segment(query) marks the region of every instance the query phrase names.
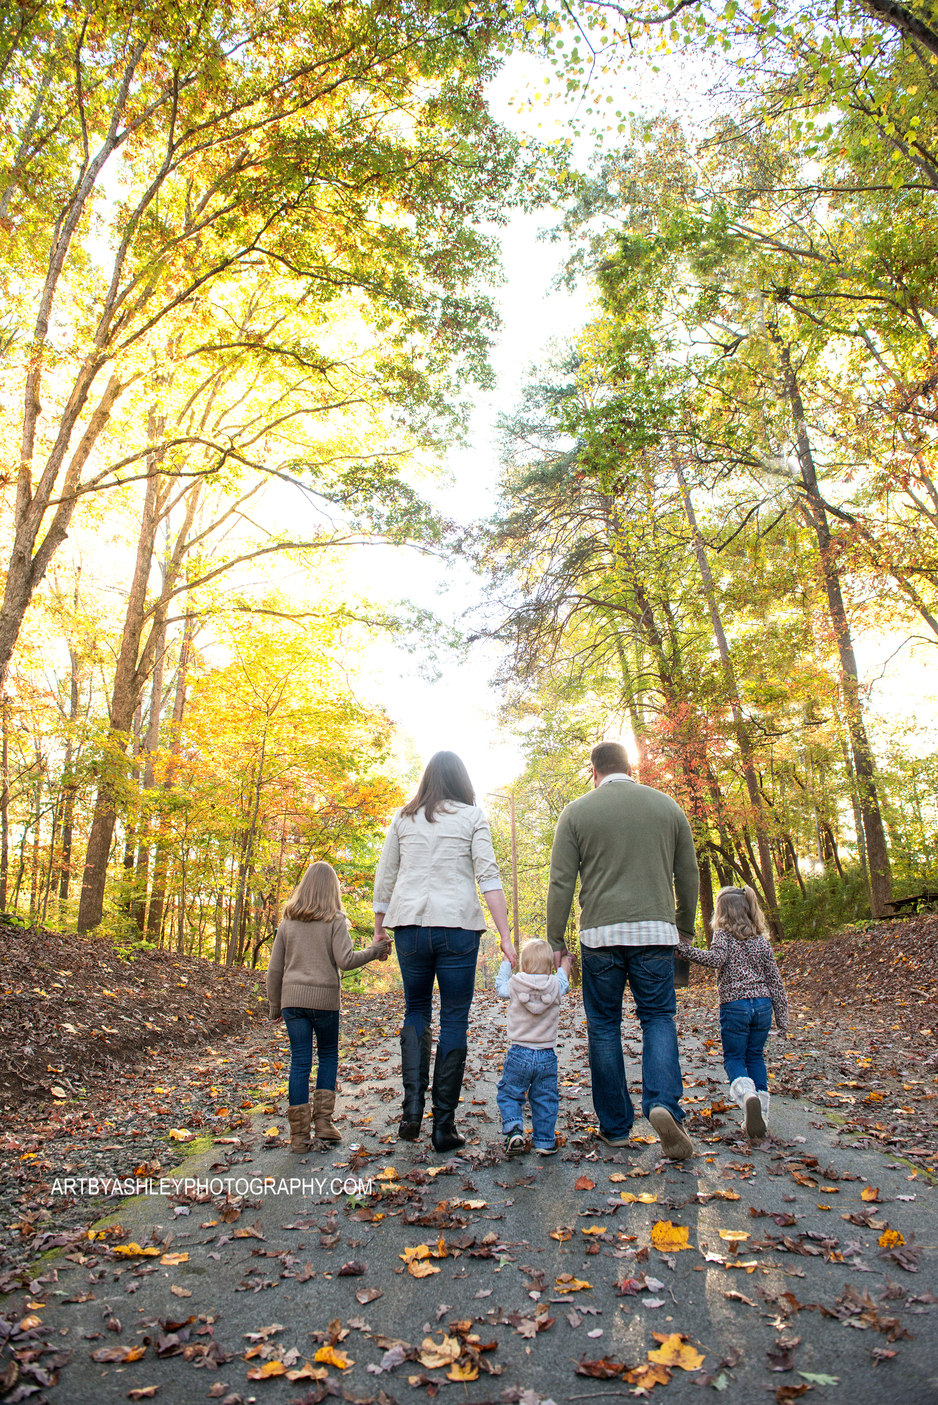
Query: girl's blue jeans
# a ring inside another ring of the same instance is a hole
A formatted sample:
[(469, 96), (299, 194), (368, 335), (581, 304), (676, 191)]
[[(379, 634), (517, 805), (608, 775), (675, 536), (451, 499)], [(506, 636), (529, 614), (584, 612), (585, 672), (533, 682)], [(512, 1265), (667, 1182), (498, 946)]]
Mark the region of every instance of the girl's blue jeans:
[(772, 1025), (772, 1004), (768, 997), (725, 1002), (720, 1005), (720, 1020), (724, 1065), (728, 1080), (732, 1083), (736, 1078), (748, 1076), (752, 1079), (757, 1090), (767, 1091), (767, 1073), (763, 1051)]
[(340, 1010), (303, 1009), (296, 1006), (282, 1009), (291, 1048), (291, 1062), (288, 1087), (289, 1106), (298, 1106), (309, 1102), (309, 1086), (313, 1054), (313, 1039), (315, 1035), (318, 1062), (316, 1088), (334, 1090), (337, 1083)]
[(395, 946), (405, 993), (405, 1015), (403, 1023), (414, 1027), (419, 1037), (431, 1022), (434, 980), (438, 984), (440, 995), (440, 1025), (437, 1052), (441, 1060), (452, 1050), (467, 1048), (469, 1012), (475, 990), (475, 976), (481, 932), (466, 929), (409, 925), (395, 928)]
[(504, 1135), (523, 1130), (523, 1113), (525, 1096), (531, 1105), (533, 1142), (536, 1149), (548, 1150), (554, 1147), (556, 1121), (559, 1105), (557, 1052), (551, 1048), (533, 1049), (518, 1045), (511, 1045), (506, 1056), (497, 1090), (497, 1105), (501, 1116)]

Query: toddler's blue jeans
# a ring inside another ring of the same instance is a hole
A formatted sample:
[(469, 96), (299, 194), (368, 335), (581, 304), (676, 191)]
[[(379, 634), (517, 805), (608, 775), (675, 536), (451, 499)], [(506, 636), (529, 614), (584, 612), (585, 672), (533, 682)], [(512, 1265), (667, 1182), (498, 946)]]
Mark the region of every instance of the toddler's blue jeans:
[(512, 1044), (506, 1056), (497, 1090), (497, 1102), (504, 1134), (523, 1131), (523, 1111), (526, 1096), (530, 1104), (533, 1130), (533, 1144), (536, 1149), (548, 1150), (554, 1148), (556, 1122), (559, 1106), (557, 1057), (554, 1048), (534, 1049)]
[(728, 1080), (732, 1083), (736, 1078), (748, 1076), (752, 1079), (757, 1090), (767, 1091), (767, 1072), (763, 1051), (772, 1025), (772, 1004), (768, 997), (725, 1002), (720, 1005), (720, 1020), (724, 1065)]
[(316, 1088), (334, 1090), (337, 1082), (340, 1021), (340, 1011), (291, 1007), (281, 1010), (291, 1046), (291, 1062), (288, 1085), (289, 1106), (303, 1105), (309, 1101), (309, 1084), (313, 1058), (313, 1041), (315, 1037), (318, 1062)]

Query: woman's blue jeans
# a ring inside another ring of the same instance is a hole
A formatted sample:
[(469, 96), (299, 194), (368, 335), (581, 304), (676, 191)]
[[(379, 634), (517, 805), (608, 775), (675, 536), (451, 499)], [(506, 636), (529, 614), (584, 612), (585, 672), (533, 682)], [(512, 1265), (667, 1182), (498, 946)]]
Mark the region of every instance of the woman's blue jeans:
[(337, 1082), (340, 1017), (340, 1010), (325, 1010), (290, 1007), (282, 1010), (291, 1048), (291, 1062), (288, 1087), (289, 1106), (298, 1106), (309, 1102), (309, 1086), (313, 1053), (313, 1039), (315, 1035), (318, 1062), (316, 1088), (334, 1090)]
[(559, 1106), (557, 1053), (551, 1048), (534, 1049), (512, 1044), (506, 1056), (497, 1089), (497, 1102), (504, 1134), (523, 1131), (523, 1110), (526, 1096), (530, 1104), (534, 1147), (546, 1150), (554, 1147), (556, 1123)]
[(581, 946), (583, 1004), (586, 1015), (593, 1104), (602, 1134), (612, 1138), (628, 1137), (634, 1121), (634, 1109), (627, 1089), (621, 1033), (623, 999), (626, 983), (630, 985), (642, 1031), (642, 1113), (646, 1118), (654, 1105), (666, 1108), (678, 1123), (685, 1117), (679, 1103), (683, 1088), (675, 1023), (676, 1000), (673, 975), (674, 946), (657, 945), (649, 946), (614, 946), (594, 948)]
[(768, 997), (729, 1001), (720, 1005), (720, 1020), (724, 1065), (728, 1080), (732, 1083), (736, 1078), (748, 1076), (752, 1079), (757, 1090), (768, 1091), (767, 1072), (763, 1051), (772, 1025), (772, 1004)]
[(395, 929), (395, 947), (403, 982), (405, 998), (404, 1024), (413, 1026), (420, 1037), (431, 1022), (433, 986), (436, 979), (440, 994), (440, 1029), (437, 1050), (438, 1058), (443, 1059), (452, 1049), (466, 1049), (469, 1013), (475, 989), (475, 975), (481, 932), (461, 928), (402, 926)]

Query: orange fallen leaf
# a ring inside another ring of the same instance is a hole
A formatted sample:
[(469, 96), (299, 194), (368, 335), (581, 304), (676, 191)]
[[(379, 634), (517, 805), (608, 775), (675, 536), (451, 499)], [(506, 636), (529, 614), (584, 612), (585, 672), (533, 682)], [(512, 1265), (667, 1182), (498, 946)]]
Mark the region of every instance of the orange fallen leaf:
[(166, 1253), (161, 1256), (160, 1263), (166, 1265), (176, 1265), (187, 1262), (189, 1258), (188, 1252), (177, 1252), (175, 1253)]
[(733, 1230), (719, 1229), (719, 1235), (721, 1239), (732, 1242), (742, 1242), (746, 1240), (750, 1237), (749, 1233), (741, 1231)]
[(470, 1362), (462, 1363), (456, 1361), (451, 1367), (447, 1374), (448, 1379), (455, 1382), (468, 1382), (478, 1379), (479, 1373), (479, 1368)]
[(286, 1377), (292, 1382), (300, 1380), (316, 1380), (320, 1381), (328, 1379), (328, 1371), (326, 1367), (315, 1367), (308, 1361), (300, 1368), (293, 1368), (286, 1371)]
[(247, 1376), (249, 1380), (262, 1380), (286, 1374), (287, 1368), (282, 1361), (272, 1360), (259, 1367), (252, 1367), (248, 1369)]
[(652, 1204), (657, 1203), (657, 1194), (648, 1192), (637, 1195), (627, 1191), (620, 1191), (620, 1198), (623, 1203), (635, 1203)]
[(419, 1356), (420, 1363), (429, 1369), (435, 1369), (455, 1363), (461, 1354), (461, 1344), (457, 1338), (443, 1333), (441, 1340), (438, 1344), (430, 1335), (422, 1340)]
[(881, 1234), (878, 1240), (879, 1246), (885, 1248), (894, 1248), (905, 1244), (904, 1236), (899, 1231), (887, 1229)]
[(595, 1182), (586, 1175), (581, 1175), (575, 1182), (575, 1189), (580, 1190), (591, 1190), (595, 1188)]
[(154, 1397), (160, 1388), (159, 1384), (153, 1386), (133, 1388), (128, 1391), (128, 1398), (135, 1401), (150, 1399)]
[(561, 1227), (554, 1231), (550, 1232), (550, 1237), (560, 1242), (568, 1242), (572, 1237), (573, 1232), (570, 1228)]
[(864, 1202), (871, 1203), (879, 1203), (879, 1187), (865, 1186), (861, 1192), (861, 1198)]
[(441, 1273), (441, 1269), (436, 1265), (428, 1261), (419, 1261), (415, 1260), (408, 1263), (407, 1267), (410, 1275), (416, 1278), (421, 1278)]
[(601, 1235), (605, 1233), (605, 1228), (601, 1225), (593, 1225), (591, 1226), (581, 1227), (581, 1233), (588, 1236), (597, 1235)]
[(558, 1289), (564, 1293), (571, 1293), (591, 1289), (591, 1284), (584, 1280), (580, 1280), (569, 1274), (564, 1274), (556, 1277), (556, 1285)]
[(341, 1352), (337, 1352), (331, 1345), (325, 1345), (315, 1353), (314, 1361), (334, 1366), (345, 1371), (354, 1365), (354, 1361)]

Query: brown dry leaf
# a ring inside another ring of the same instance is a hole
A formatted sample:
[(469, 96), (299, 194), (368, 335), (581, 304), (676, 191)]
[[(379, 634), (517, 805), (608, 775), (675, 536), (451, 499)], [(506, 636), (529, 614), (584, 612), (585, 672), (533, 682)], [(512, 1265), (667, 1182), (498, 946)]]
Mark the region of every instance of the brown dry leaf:
[(356, 1300), (362, 1305), (366, 1305), (382, 1297), (384, 1292), (377, 1288), (361, 1288), (356, 1291), (355, 1296)]
[(689, 1239), (689, 1230), (685, 1227), (673, 1224), (670, 1220), (657, 1222), (652, 1228), (651, 1235), (652, 1244), (655, 1248), (663, 1252), (675, 1252), (690, 1248)]
[(626, 1369), (625, 1363), (617, 1361), (611, 1358), (601, 1358), (592, 1360), (581, 1359), (575, 1366), (575, 1373), (594, 1379), (616, 1379)]
[(654, 1388), (655, 1384), (668, 1384), (671, 1378), (671, 1374), (668, 1368), (660, 1363), (652, 1363), (648, 1362), (627, 1370), (623, 1372), (622, 1380), (634, 1385), (646, 1395)]
[(609, 1178), (612, 1183), (618, 1183), (623, 1182), (627, 1177), (622, 1173), (616, 1172), (618, 1173), (612, 1173)]
[(136, 1401), (148, 1399), (152, 1399), (161, 1387), (158, 1384), (153, 1386), (133, 1388), (127, 1394), (129, 1399)]
[(678, 1333), (665, 1335), (654, 1333), (655, 1338), (663, 1343), (657, 1351), (649, 1351), (648, 1356), (649, 1360), (670, 1367), (677, 1367), (686, 1371), (695, 1371), (702, 1365), (705, 1358)]
[(429, 1369), (435, 1369), (449, 1365), (458, 1360), (461, 1353), (461, 1345), (458, 1338), (449, 1336), (444, 1333), (440, 1342), (436, 1343), (432, 1337), (425, 1337), (422, 1342), (419, 1357), (420, 1363)]
[(300, 1368), (294, 1368), (286, 1371), (286, 1378), (292, 1382), (299, 1380), (313, 1380), (322, 1381), (328, 1379), (328, 1371), (326, 1367), (315, 1367), (308, 1361)]
[(595, 1188), (595, 1182), (586, 1175), (581, 1175), (575, 1182), (575, 1190), (591, 1190)]
[(861, 1192), (861, 1198), (864, 1202), (871, 1203), (880, 1203), (880, 1194), (879, 1187), (865, 1186)]
[(173, 1295), (180, 1298), (188, 1298), (192, 1296), (192, 1292), (176, 1284), (172, 1284), (170, 1290)]
[(441, 1273), (439, 1266), (428, 1261), (419, 1261), (415, 1260), (408, 1263), (407, 1267), (410, 1275), (416, 1278), (421, 1278)]

